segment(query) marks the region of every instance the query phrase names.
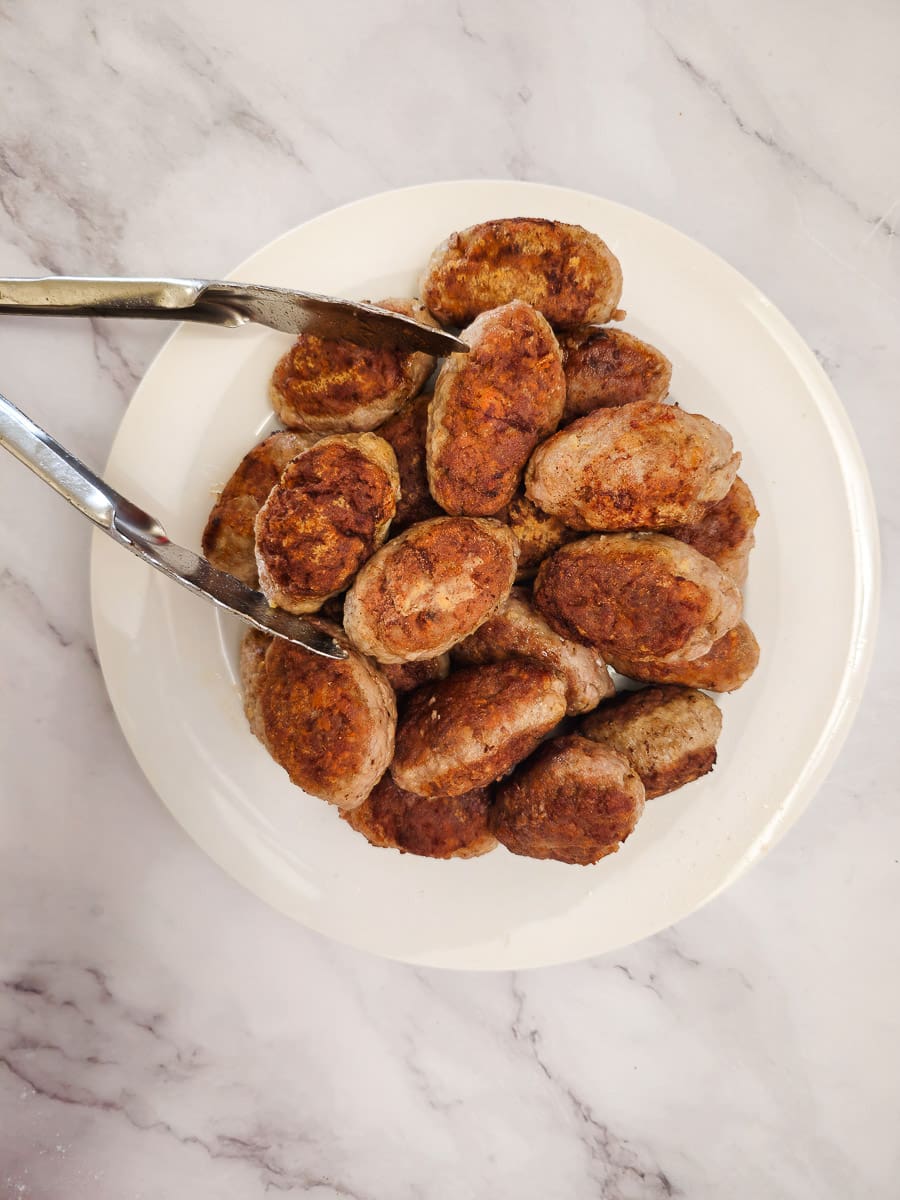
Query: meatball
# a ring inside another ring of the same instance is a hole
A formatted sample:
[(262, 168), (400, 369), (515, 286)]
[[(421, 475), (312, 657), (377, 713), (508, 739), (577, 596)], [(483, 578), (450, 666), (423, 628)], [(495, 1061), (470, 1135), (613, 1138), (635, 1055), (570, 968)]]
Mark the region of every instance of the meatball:
[(711, 561), (690, 546), (664, 535), (633, 533), (591, 536), (563, 547), (542, 564), (535, 582), (535, 604), (558, 634), (596, 646), (609, 662), (616, 656), (676, 662), (700, 657), (741, 618), (742, 597), (736, 583)]
[(754, 528), (759, 515), (752, 493), (746, 483), (738, 477), (724, 498), (710, 508), (696, 524), (678, 526), (667, 531), (669, 535), (687, 543), (715, 562), (742, 587), (746, 584), (750, 554), (755, 542)]
[(645, 799), (642, 781), (624, 756), (582, 736), (571, 735), (551, 740), (498, 786), (490, 824), (497, 839), (514, 854), (541, 859), (553, 859), (570, 864), (591, 865), (608, 854), (615, 853), (633, 830), (643, 810)]
[(586, 327), (561, 336), (560, 343), (563, 352), (567, 391), (564, 419), (569, 420), (582, 416), (598, 408), (615, 407), (639, 401), (662, 401), (667, 395), (671, 380), (672, 364), (660, 351), (623, 330), (608, 328)]
[(543, 313), (552, 325), (561, 328), (608, 321), (616, 312), (622, 293), (622, 272), (618, 260), (600, 238), (577, 225), (536, 218), (510, 218), (485, 222), (453, 234), (434, 251), (421, 282), (421, 295), (428, 309), (445, 325), (462, 326), (488, 310), (520, 298)]
[[(365, 348), (347, 340), (324, 339), (312, 334), (301, 334), (275, 367), (269, 390), (270, 400), (277, 415), (286, 426), (324, 433), (373, 430), (419, 392), (434, 368), (435, 358), (421, 352), (406, 353), (388, 348)], [(378, 306), (431, 325), (436, 324), (421, 304), (415, 301), (391, 299), (379, 302)]]
[(428, 480), (432, 496), (444, 510), (455, 515), (492, 515), (512, 500), (527, 462), (537, 443), (555, 429), (563, 412), (565, 385), (559, 348), (551, 328), (540, 314), (520, 300), (483, 314), (460, 335), (471, 351), (449, 355), (440, 371), (429, 410), (426, 449)]
[(255, 518), (256, 554), (260, 585), (270, 604), (298, 614), (316, 611), (328, 597), (345, 589), (361, 565), (385, 539), (400, 491), (395, 455), (386, 442), (372, 434), (333, 436), (323, 440), (291, 461)]
[(254, 526), (257, 513), (289, 462), (318, 441), (318, 435), (293, 431), (279, 431), (272, 434), (246, 454), (223, 488), (210, 513), (202, 537), (202, 550), (212, 565), (232, 575), (253, 588), (258, 587)]
[(444, 653), (436, 657), (392, 664), (387, 663), (381, 664), (381, 669), (396, 693), (402, 693), (414, 690), (423, 684), (444, 679), (448, 676), (450, 667), (450, 654)]
[(757, 640), (745, 620), (717, 640), (707, 654), (689, 661), (682, 660), (662, 662), (654, 659), (640, 661), (615, 653), (606, 654), (610, 665), (621, 674), (639, 681), (686, 685), (720, 693), (738, 690), (750, 677), (758, 665), (760, 650)]
[(401, 493), (392, 527), (393, 532), (399, 532), (413, 524), (443, 514), (441, 509), (430, 494), (426, 468), (425, 447), (429, 405), (432, 397), (432, 393), (421, 393), (402, 410), (379, 427), (378, 433), (393, 447), (398, 463)]
[(338, 627), (315, 617), (311, 623), (337, 640), (349, 653), (345, 660), (328, 659), (286, 641), (249, 631), (242, 646), (241, 665), (246, 709), (251, 728), (278, 764), (285, 769), (292, 782), (314, 796), (348, 810), (362, 803), (388, 767), (393, 751), (397, 708), (393, 691), (376, 666), (352, 649)]
[(541, 511), (520, 490), (498, 518), (506, 521), (515, 536), (520, 549), (516, 581), (519, 582), (533, 578), (541, 562), (556, 549), (579, 536), (577, 532), (569, 529), (559, 518)]
[(517, 544), (508, 527), (487, 519), (443, 517), (415, 525), (383, 547), (360, 572), (346, 598), (344, 612), (345, 630), (359, 650), (387, 664), (436, 657), (472, 632), (497, 609), (509, 593), (516, 572)]
[(700, 520), (710, 505), (725, 497), (734, 480), (740, 461), (727, 430), (700, 415), (687, 413), (676, 407), (647, 400), (616, 408), (598, 409), (572, 423), (536, 448), (526, 472), (526, 494), (538, 507), (561, 518), (571, 527), (584, 530), (663, 529)]
[(528, 659), (515, 659), (461, 670), (444, 681), (424, 686), (411, 694), (397, 731), (396, 751), (390, 772), (398, 786), (422, 796), (457, 795), (492, 783), (528, 755), (565, 715), (565, 684), (557, 673)]
[(427, 798), (407, 792), (397, 786), (389, 774), (384, 776), (363, 804), (354, 810), (342, 813), (342, 817), (374, 846), (397, 849), (403, 853), (440, 859), (476, 857), (494, 849), (498, 843), (488, 827), (490, 789), (480, 788), (455, 796), (438, 796)]
[(722, 728), (722, 715), (714, 701), (697, 689), (675, 686), (653, 686), (636, 692), (622, 693), (587, 716), (579, 727), (581, 734), (625, 756), (642, 780), (648, 800), (672, 791), (710, 772), (716, 761), (716, 743)]
[(604, 661), (597, 651), (559, 636), (533, 607), (527, 592), (516, 587), (498, 611), (453, 650), (453, 660), (470, 665), (501, 661), (514, 657), (531, 659), (556, 671), (566, 683), (567, 715), (576, 715), (594, 708), (605, 698), (614, 693), (614, 686)]

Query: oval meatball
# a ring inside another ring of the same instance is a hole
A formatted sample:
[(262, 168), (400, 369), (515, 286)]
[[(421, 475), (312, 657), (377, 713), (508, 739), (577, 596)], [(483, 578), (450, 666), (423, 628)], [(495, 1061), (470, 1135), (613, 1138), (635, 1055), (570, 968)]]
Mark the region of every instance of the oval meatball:
[(271, 605), (298, 614), (316, 611), (327, 598), (345, 589), (361, 565), (386, 538), (400, 488), (395, 456), (386, 442), (372, 434), (327, 437), (291, 461), (259, 511), (255, 522), (256, 554), (260, 585)]
[(699, 657), (740, 620), (742, 600), (737, 584), (714, 563), (689, 546), (663, 534), (594, 535), (564, 546), (542, 564), (534, 587), (536, 607), (559, 634), (597, 647), (610, 663), (615, 655), (675, 662)]
[(560, 351), (550, 326), (538, 312), (519, 300), (484, 314), (461, 334), (471, 351), (450, 355), (440, 370), (429, 410), (426, 452), (428, 478), (432, 496), (445, 511), (455, 515), (492, 515), (512, 500), (530, 455), (539, 441), (555, 429), (561, 417), (566, 393)]
[(425, 684), (448, 678), (450, 667), (450, 654), (444, 653), (436, 657), (398, 663), (382, 663), (381, 668), (388, 681), (397, 693), (405, 693)]
[(519, 557), (516, 581), (520, 582), (534, 577), (541, 562), (551, 553), (566, 543), (579, 537), (579, 533), (570, 529), (558, 518), (542, 511), (525, 496), (521, 489), (499, 517), (509, 525), (519, 545)]
[(690, 661), (678, 660), (662, 662), (651, 658), (641, 661), (615, 653), (607, 654), (610, 665), (619, 673), (637, 681), (684, 685), (721, 693), (737, 690), (750, 678), (758, 665), (760, 650), (757, 640), (745, 621), (742, 621), (718, 640), (707, 653)]
[[(367, 348), (347, 340), (324, 339), (312, 334), (301, 334), (275, 367), (269, 390), (270, 401), (279, 418), (286, 426), (324, 433), (373, 430), (419, 392), (434, 369), (435, 358), (422, 352), (407, 353), (387, 348)], [(414, 318), (422, 324), (437, 324), (418, 301), (390, 299), (378, 302), (379, 307)]]
[(364, 801), (387, 768), (392, 757), (396, 722), (396, 703), (393, 690), (375, 666), (351, 647), (338, 627), (315, 617), (311, 623), (337, 640), (348, 651), (346, 660), (330, 660), (280, 638), (268, 638), (253, 631), (247, 634), (242, 648), (241, 664), (246, 710), (252, 730), (294, 783), (312, 795), (343, 808), (354, 808)]
[(202, 537), (202, 552), (214, 566), (234, 576), (255, 589), (258, 585), (258, 573), (255, 554), (255, 519), (260, 508), (279, 479), (284, 469), (292, 459), (315, 444), (320, 438), (315, 434), (283, 430), (270, 435), (246, 454), (221, 491), (209, 515)]
[(458, 795), (494, 782), (527, 756), (566, 714), (565, 683), (554, 671), (523, 658), (456, 671), (447, 680), (420, 688), (410, 696), (397, 732), (396, 751), (390, 770), (395, 782), (405, 790), (424, 796)]
[(439, 859), (468, 858), (483, 855), (496, 847), (497, 841), (487, 826), (491, 792), (485, 787), (454, 796), (439, 796), (427, 798), (403, 791), (387, 773), (380, 781), (364, 803), (354, 810), (342, 813), (342, 817), (373, 846), (396, 849), (403, 853)]
[(413, 524), (443, 514), (441, 509), (430, 494), (427, 477), (425, 448), (429, 405), (432, 398), (432, 393), (422, 393), (399, 412), (379, 427), (378, 433), (392, 446), (397, 459), (400, 481), (400, 497), (392, 526), (393, 532), (400, 532)]
[(564, 681), (566, 688), (567, 715), (576, 715), (594, 708), (605, 698), (614, 693), (614, 686), (605, 663), (597, 651), (562, 637), (555, 633), (531, 604), (527, 592), (516, 587), (497, 612), (474, 633), (454, 647), (453, 656), (455, 661), (470, 665), (502, 661), (515, 657), (530, 659), (556, 671)]
[(648, 800), (672, 791), (710, 772), (716, 761), (716, 745), (722, 726), (722, 714), (713, 700), (697, 689), (674, 686), (652, 686), (640, 691), (620, 694), (587, 716), (578, 729), (582, 735), (624, 755), (642, 780)]
[(563, 353), (567, 392), (563, 419), (569, 420), (582, 416), (598, 408), (616, 407), (639, 401), (662, 401), (668, 393), (672, 372), (672, 365), (668, 358), (653, 346), (622, 330), (611, 328), (585, 327), (560, 336), (560, 343)]
[(674, 406), (648, 401), (616, 408), (598, 409), (574, 422), (537, 447), (527, 468), (525, 487), (527, 496), (542, 509), (561, 518), (570, 527), (586, 530), (662, 529), (699, 520), (710, 505), (723, 498), (732, 485), (741, 459), (733, 450), (731, 437), (722, 427), (700, 415), (688, 413)]
[(496, 521), (483, 519), (443, 517), (415, 525), (383, 547), (360, 572), (346, 598), (344, 610), (345, 629), (358, 649), (384, 663), (398, 663), (436, 657), (471, 633), (496, 610), (509, 593), (515, 574), (518, 549), (511, 531)]
[(707, 510), (696, 524), (678, 526), (666, 531), (669, 535), (687, 543), (715, 562), (742, 587), (746, 584), (750, 553), (755, 543), (754, 527), (759, 516), (751, 490), (739, 476), (725, 497)]
[(498, 785), (490, 822), (496, 838), (514, 854), (541, 859), (554, 859), (568, 864), (589, 865), (618, 850), (633, 830), (644, 809), (645, 795), (640, 779), (624, 756), (582, 736), (571, 735), (551, 740)]
[(561, 328), (608, 321), (616, 312), (622, 293), (622, 272), (617, 258), (600, 238), (577, 225), (536, 218), (512, 218), (488, 221), (453, 234), (434, 251), (421, 281), (421, 295), (427, 307), (442, 324), (462, 327), (483, 312), (519, 298), (545, 314), (552, 325)]

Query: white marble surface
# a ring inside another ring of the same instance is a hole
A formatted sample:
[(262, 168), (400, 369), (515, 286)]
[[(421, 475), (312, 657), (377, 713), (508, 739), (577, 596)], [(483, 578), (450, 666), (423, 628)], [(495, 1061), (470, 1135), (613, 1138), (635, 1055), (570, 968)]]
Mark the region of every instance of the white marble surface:
[[(888, 1199), (900, 1195), (900, 1073), (898, 640), (900, 274), (900, 80), (896, 68), (900, 12), (890, 0), (866, 0), (852, 12), (838, 4), (632, 3), (330, 1), (39, 4), (0, 0), (0, 258), (4, 275), (45, 271), (219, 274), (276, 233), (337, 203), (392, 186), (440, 178), (510, 176), (580, 186), (650, 211), (709, 244), (757, 282), (808, 337), (842, 394), (867, 455), (881, 513), (885, 569), (882, 635), (867, 697), (844, 753), (808, 814), (758, 869), (693, 919), (625, 952), (576, 966), (514, 975), (447, 975), (380, 962), (305, 933), (242, 892), (186, 840), (138, 774), (111, 715), (91, 642), (86, 525), (10, 460), (0, 462), (0, 1194), (23, 1198), (262, 1197), (268, 1190), (325, 1198), (600, 1197)], [(167, 332), (159, 326), (21, 321), (0, 324), (0, 388), (90, 461), (101, 464), (132, 388)]]

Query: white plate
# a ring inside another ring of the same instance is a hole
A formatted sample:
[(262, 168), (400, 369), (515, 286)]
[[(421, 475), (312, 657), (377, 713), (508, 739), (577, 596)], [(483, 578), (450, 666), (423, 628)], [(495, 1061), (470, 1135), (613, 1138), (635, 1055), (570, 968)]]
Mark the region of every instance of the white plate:
[[(878, 573), (877, 525), (864, 465), (844, 409), (808, 346), (761, 293), (717, 256), (660, 222), (620, 205), (574, 191), (513, 181), (435, 184), (382, 194), (323, 215), (268, 245), (235, 270), (233, 278), (360, 298), (411, 295), (431, 249), (451, 231), (491, 217), (533, 215), (578, 223), (606, 238), (624, 265), (626, 328), (658, 345), (674, 362), (673, 396), (687, 409), (709, 415), (730, 429), (761, 512), (746, 612), (762, 646), (761, 666), (743, 690), (721, 699), (725, 725), (714, 774), (651, 804), (622, 851), (589, 869), (514, 857), (502, 849), (476, 860), (437, 862), (370, 848), (329, 806), (295, 789), (246, 728), (236, 679), (237, 627), (97, 534), (92, 557), (93, 614), (102, 669), (120, 724), (145, 775), (182, 826), (216, 862), (264, 900), (315, 930), (379, 954), (416, 963), (465, 968), (510, 968), (554, 963), (599, 953), (645, 937), (696, 909), (746, 870), (796, 820), (834, 759), (860, 699), (874, 635)], [(290, 339), (260, 327), (231, 332), (185, 325), (167, 343), (138, 389), (118, 433), (106, 472), (109, 481), (162, 519), (174, 539), (196, 548), (213, 495), (245, 451), (273, 424), (266, 398), (267, 377)]]

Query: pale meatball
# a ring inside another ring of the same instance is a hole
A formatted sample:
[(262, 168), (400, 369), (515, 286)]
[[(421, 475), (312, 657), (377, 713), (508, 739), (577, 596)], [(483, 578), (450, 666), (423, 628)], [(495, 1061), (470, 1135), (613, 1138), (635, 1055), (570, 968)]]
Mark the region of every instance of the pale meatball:
[(246, 710), (250, 726), (276, 762), (284, 768), (292, 782), (309, 793), (341, 808), (352, 809), (363, 802), (386, 770), (392, 758), (397, 714), (394, 692), (375, 665), (354, 650), (337, 626), (315, 617), (311, 623), (337, 640), (349, 653), (345, 660), (326, 659), (296, 644), (250, 631), (245, 637), (240, 660)]
[(421, 295), (428, 309), (445, 325), (463, 326), (483, 312), (519, 298), (543, 313), (553, 326), (561, 328), (608, 321), (617, 312), (622, 290), (622, 272), (617, 258), (600, 238), (577, 225), (536, 218), (512, 218), (488, 221), (453, 234), (434, 251), (421, 282)]
[[(367, 348), (347, 340), (324, 339), (312, 334), (301, 334), (275, 367), (269, 391), (271, 403), (280, 420), (287, 426), (325, 433), (373, 430), (421, 390), (434, 368), (435, 358), (422, 352), (409, 353), (387, 348)], [(436, 322), (418, 301), (390, 299), (378, 302), (378, 306), (433, 326)]]
[(395, 456), (387, 443), (373, 434), (329, 436), (291, 461), (259, 512), (255, 521), (256, 555), (260, 585), (271, 605), (298, 614), (316, 611), (327, 598), (347, 587), (359, 568), (385, 539), (400, 490)]
[(537, 447), (526, 472), (525, 492), (538, 507), (561, 518), (571, 527), (586, 530), (663, 529), (700, 520), (709, 506), (723, 498), (733, 484), (742, 456), (734, 451), (731, 438), (725, 429), (701, 415), (688, 413), (675, 406), (648, 401), (615, 408), (599, 409), (577, 420)]
[(453, 660), (470, 665), (501, 661), (514, 657), (531, 659), (556, 671), (566, 683), (567, 715), (576, 715), (594, 708), (605, 698), (614, 693), (614, 686), (604, 660), (596, 650), (562, 637), (555, 633), (533, 606), (526, 591), (516, 588), (497, 612), (474, 633), (454, 647)]
[(232, 575), (255, 589), (258, 585), (258, 573), (255, 554), (255, 519), (260, 508), (279, 479), (284, 469), (292, 459), (315, 444), (320, 438), (315, 434), (282, 430), (272, 434), (247, 453), (224, 486), (209, 515), (202, 537), (202, 551), (213, 566)]
[(402, 790), (387, 773), (361, 806), (341, 816), (374, 846), (436, 859), (467, 858), (483, 855), (496, 847), (497, 843), (488, 826), (490, 790), (481, 788), (455, 796), (422, 797)]
[(723, 693), (737, 690), (750, 678), (758, 665), (760, 650), (757, 640), (745, 621), (741, 621), (734, 628), (718, 639), (707, 653), (690, 661), (679, 660), (662, 662), (652, 659), (640, 661), (613, 652), (606, 655), (610, 664), (618, 673), (639, 681), (678, 684)]
[(411, 691), (427, 683), (447, 678), (450, 670), (450, 654), (444, 653), (435, 657), (398, 663), (382, 663), (380, 668), (397, 694)]
[(610, 663), (616, 655), (676, 662), (700, 657), (741, 619), (742, 598), (738, 586), (718, 566), (691, 547), (663, 534), (594, 535), (563, 547), (542, 564), (534, 588), (535, 605), (559, 635), (596, 646)]
[(509, 593), (515, 574), (518, 547), (508, 527), (487, 519), (443, 517), (415, 525), (383, 547), (360, 572), (346, 598), (344, 610), (345, 629), (358, 649), (384, 663), (399, 663), (439, 656), (472, 632), (497, 609)]
[(527, 461), (538, 442), (557, 427), (563, 411), (565, 384), (559, 347), (550, 326), (540, 314), (520, 300), (481, 315), (460, 337), (470, 345), (470, 352), (449, 355), (439, 373), (429, 411), (426, 449), (428, 478), (432, 497), (450, 514), (491, 516), (513, 499)]
[(378, 434), (392, 446), (398, 462), (401, 493), (392, 527), (392, 532), (399, 533), (413, 524), (442, 514), (442, 510), (430, 494), (426, 466), (426, 439), (429, 405), (432, 398), (432, 393), (421, 393), (402, 410), (379, 427)]
[(579, 537), (579, 533), (568, 528), (563, 521), (551, 514), (544, 513), (519, 490), (505, 510), (497, 514), (498, 519), (504, 520), (513, 532), (519, 545), (519, 556), (516, 580), (520, 582), (534, 577), (541, 562), (551, 553), (566, 543)]
[(496, 838), (514, 854), (541, 859), (553, 859), (570, 864), (589, 865), (618, 850), (634, 829), (644, 809), (645, 795), (641, 780), (624, 756), (582, 736), (571, 735), (551, 740), (498, 785), (490, 822)]
[(554, 671), (523, 658), (466, 669), (452, 674), (447, 680), (420, 688), (410, 696), (397, 732), (396, 751), (390, 770), (395, 782), (403, 789), (424, 796), (458, 795), (494, 782), (534, 750), (544, 736), (558, 724), (566, 712), (565, 683)]
[(754, 527), (759, 516), (751, 490), (739, 476), (725, 497), (707, 510), (696, 524), (678, 526), (667, 531), (669, 535), (687, 543), (712, 560), (731, 576), (740, 587), (744, 586), (747, 578), (750, 553), (755, 543)]
[(722, 714), (713, 700), (697, 689), (674, 686), (652, 686), (637, 692), (621, 693), (587, 716), (578, 728), (581, 734), (625, 756), (642, 780), (648, 800), (667, 793), (710, 772), (716, 761), (716, 744), (722, 728)]
[(640, 401), (662, 401), (668, 393), (672, 372), (672, 365), (668, 358), (653, 346), (622, 330), (611, 328), (586, 327), (560, 336), (560, 345), (563, 352), (567, 391), (564, 419), (569, 420), (582, 416), (598, 408), (616, 407)]

